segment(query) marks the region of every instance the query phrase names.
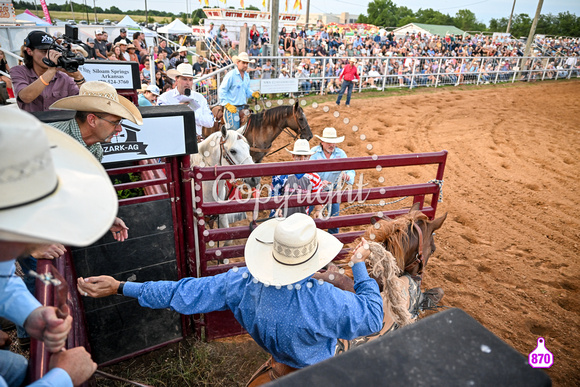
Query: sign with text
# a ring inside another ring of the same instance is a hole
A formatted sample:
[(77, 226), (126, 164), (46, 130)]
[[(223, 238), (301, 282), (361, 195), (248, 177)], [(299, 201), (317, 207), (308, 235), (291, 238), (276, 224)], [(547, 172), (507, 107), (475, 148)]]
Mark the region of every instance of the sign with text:
[(298, 78), (277, 78), (273, 79), (261, 79), (260, 91), (262, 94), (279, 93), (291, 93), (298, 92)]
[(16, 19), (15, 12), (13, 5), (11, 1), (4, 1), (0, 0), (0, 24), (3, 23), (7, 23), (11, 24), (15, 23)]
[(117, 89), (130, 89), (135, 90), (141, 88), (139, 81), (139, 67), (137, 62), (109, 61), (101, 61), (95, 60), (93, 61), (86, 61), (84, 65), (79, 67), (79, 70), (87, 81), (102, 81), (110, 84)]
[[(264, 12), (249, 10), (241, 10), (217, 8), (204, 8), (203, 10), (209, 19), (233, 19), (237, 20), (241, 19), (253, 21), (269, 21), (272, 15), (268, 12)], [(279, 21), (297, 22), (300, 16), (299, 14), (295, 14), (279, 13)]]

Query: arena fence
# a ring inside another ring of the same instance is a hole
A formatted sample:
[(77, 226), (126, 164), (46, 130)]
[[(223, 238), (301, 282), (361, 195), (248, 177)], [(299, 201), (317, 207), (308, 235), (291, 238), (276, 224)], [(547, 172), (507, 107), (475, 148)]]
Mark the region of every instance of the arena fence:
[[(484, 84), (513, 83), (517, 81), (537, 81), (580, 78), (580, 61), (575, 57), (560, 57), (357, 57), (360, 78), (354, 86), (354, 92), (361, 92), (365, 90), (380, 90), (403, 88), (456, 86), (471, 84), (477, 85)], [(251, 67), (263, 66), (270, 59), (274, 70), (270, 72), (250, 72), (252, 79), (257, 80), (280, 77), (282, 67), (288, 69), (291, 77), (295, 77), (298, 66), (302, 63), (308, 63), (310, 68), (308, 76), (304, 78), (299, 78), (299, 94), (334, 94), (340, 90), (341, 83), (339, 79), (340, 71), (335, 65), (341, 63), (347, 63), (349, 58), (325, 57), (305, 57), (287, 56), (281, 57), (262, 56), (251, 58), (257, 60)], [(205, 85), (209, 84), (218, 89), (222, 80), (233, 64), (205, 76), (201, 80)], [(216, 98), (212, 98), (207, 100), (210, 106), (215, 105)], [(375, 67), (376, 74), (369, 72)]]

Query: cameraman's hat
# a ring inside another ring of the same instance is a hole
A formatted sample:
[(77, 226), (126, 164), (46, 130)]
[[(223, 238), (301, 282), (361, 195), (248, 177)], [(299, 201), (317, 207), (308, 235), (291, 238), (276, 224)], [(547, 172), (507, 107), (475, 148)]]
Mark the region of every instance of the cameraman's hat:
[(39, 49), (44, 50), (49, 49), (54, 42), (54, 38), (50, 35), (45, 32), (41, 31), (32, 31), (27, 36), (24, 41), (24, 45), (32, 49)]
[(48, 109), (58, 109), (91, 112), (97, 112), (115, 115), (129, 120), (138, 125), (143, 125), (142, 115), (135, 105), (126, 98), (119, 95), (114, 87), (107, 83), (100, 81), (91, 81), (85, 83), (80, 87), (78, 95), (64, 98), (59, 100), (51, 105)]

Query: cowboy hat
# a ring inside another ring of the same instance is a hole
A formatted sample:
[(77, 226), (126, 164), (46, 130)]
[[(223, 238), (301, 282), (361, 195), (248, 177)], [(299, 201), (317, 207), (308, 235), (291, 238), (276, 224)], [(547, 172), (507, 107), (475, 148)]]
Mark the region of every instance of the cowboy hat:
[(327, 265), (340, 251), (343, 245), (339, 240), (327, 232), (316, 228), (314, 220), (304, 213), (296, 213), (285, 219), (275, 218), (265, 222), (256, 228), (249, 236), (245, 248), (245, 258), (247, 267), (254, 278), (265, 284), (276, 286), (285, 286), (305, 279)]
[(245, 62), (248, 63), (255, 63), (255, 61), (254, 59), (250, 60), (248, 55), (247, 52), (242, 52), (238, 54), (240, 55), (235, 55), (232, 57), (232, 61), (235, 63), (239, 61)]
[(349, 58), (349, 62), (351, 62), (356, 63), (357, 61), (357, 59), (355, 58)]
[(284, 72), (288, 72), (288, 68), (284, 67), (280, 69), (282, 70), (280, 71)]
[(179, 76), (185, 77), (189, 77), (193, 78), (194, 77), (192, 65), (187, 63), (180, 63), (182, 64), (178, 65), (176, 69), (171, 69), (167, 71), (167, 76), (174, 80)]
[(0, 197), (0, 240), (29, 243), (61, 243), (66, 245), (83, 246), (89, 245), (101, 237), (111, 226), (117, 213), (118, 203), (117, 196), (105, 171), (98, 160), (74, 138), (52, 127), (42, 123), (32, 115), (24, 111), (7, 107), (0, 108), (3, 122), (0, 126)]
[(123, 45), (127, 45), (129, 44), (125, 41), (127, 40), (122, 39), (120, 40), (116, 43), (115, 42), (115, 47), (118, 46)]
[(133, 43), (129, 43), (127, 46), (128, 51), (130, 49), (136, 49), (135, 45)]
[(188, 51), (187, 47), (183, 46), (181, 46), (178, 50), (179, 53), (183, 52), (187, 52)]
[(286, 148), (284, 149), (288, 152), (294, 155), (305, 155), (309, 156), (315, 154), (310, 149), (309, 145), (308, 140), (304, 139), (298, 139), (295, 143), (293, 149), (293, 151), (291, 151)]
[(331, 127), (326, 127), (323, 131), (322, 137), (317, 135), (314, 135), (319, 139), (324, 142), (331, 143), (340, 143), (344, 141), (345, 137), (346, 136), (337, 137), (337, 133), (335, 128)]
[(53, 109), (72, 110), (90, 112), (100, 112), (115, 115), (129, 120), (136, 124), (141, 125), (143, 124), (141, 113), (135, 105), (127, 99), (119, 95), (114, 87), (107, 83), (100, 81), (90, 81), (85, 83), (80, 87), (78, 95), (64, 98), (59, 100), (51, 105), (48, 109)]

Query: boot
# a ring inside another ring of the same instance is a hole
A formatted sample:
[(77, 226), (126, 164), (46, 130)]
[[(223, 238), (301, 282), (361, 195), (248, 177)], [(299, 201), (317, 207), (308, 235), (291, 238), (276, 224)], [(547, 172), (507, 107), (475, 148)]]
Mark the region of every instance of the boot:
[(423, 293), (422, 292), (421, 299), (422, 297), (419, 307), (422, 310), (427, 310), (436, 307), (443, 297), (444, 293), (443, 289), (439, 287), (429, 289)]

